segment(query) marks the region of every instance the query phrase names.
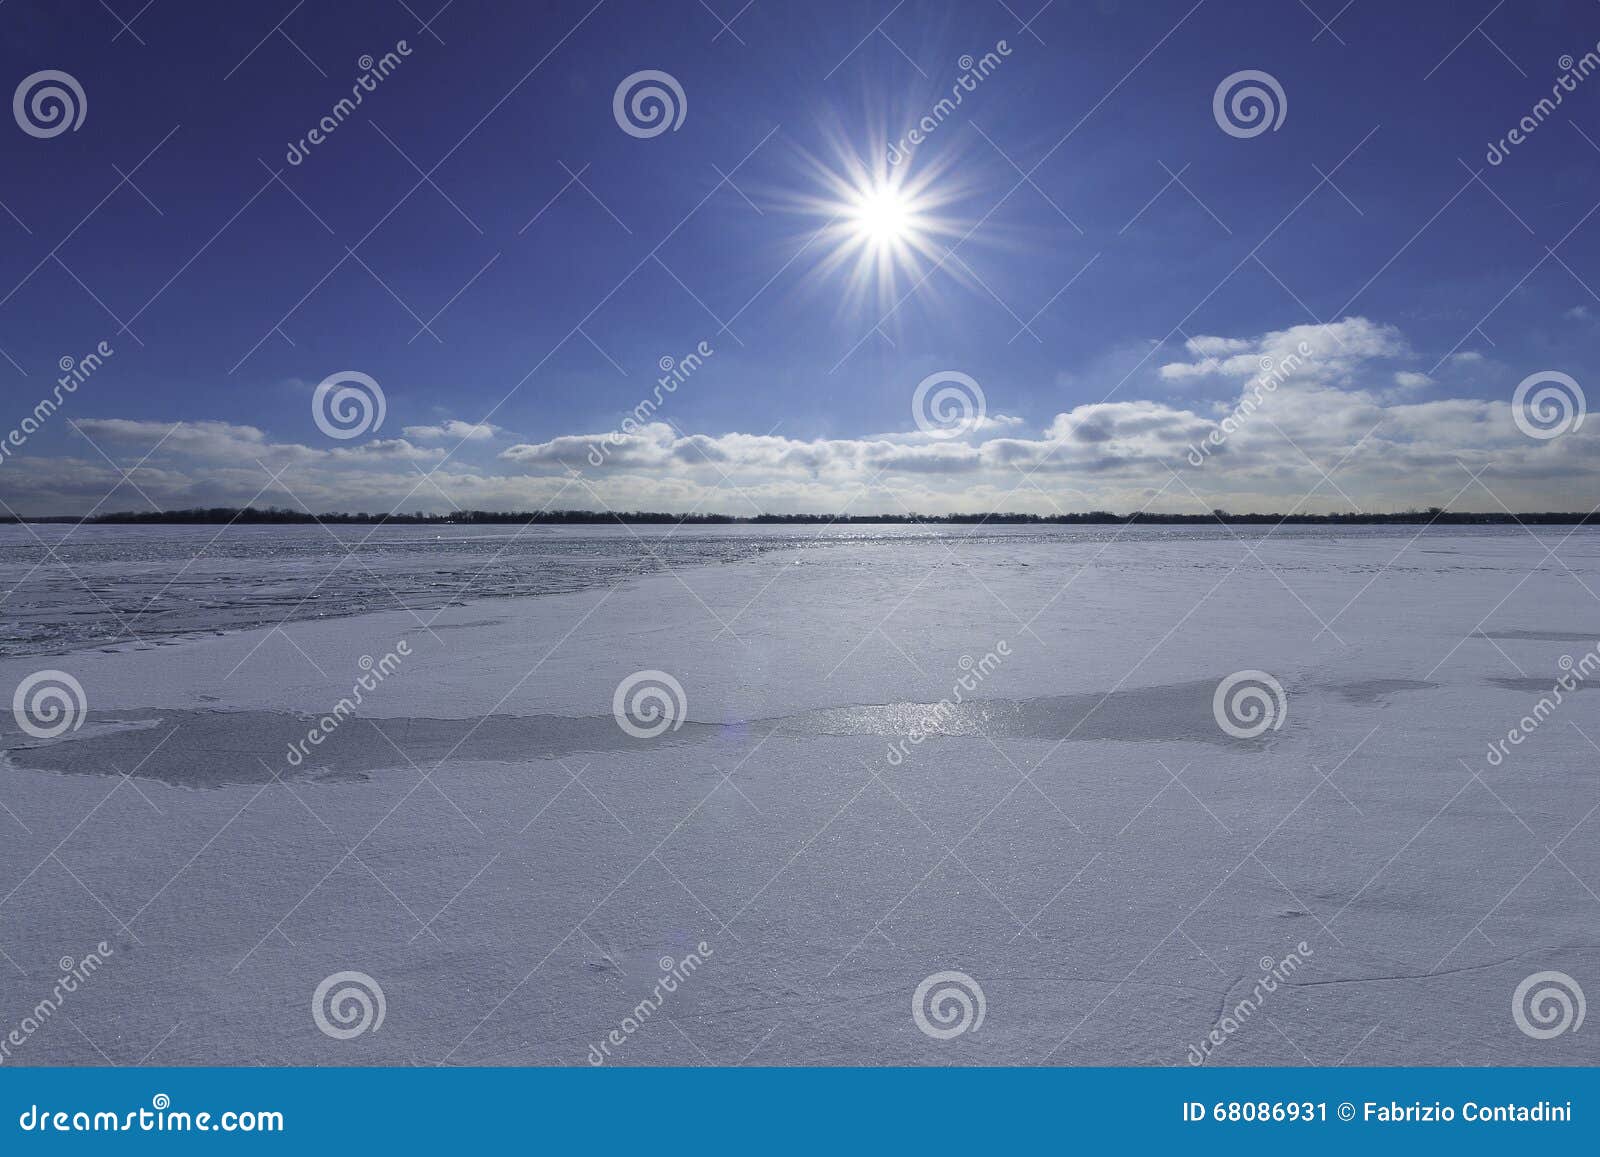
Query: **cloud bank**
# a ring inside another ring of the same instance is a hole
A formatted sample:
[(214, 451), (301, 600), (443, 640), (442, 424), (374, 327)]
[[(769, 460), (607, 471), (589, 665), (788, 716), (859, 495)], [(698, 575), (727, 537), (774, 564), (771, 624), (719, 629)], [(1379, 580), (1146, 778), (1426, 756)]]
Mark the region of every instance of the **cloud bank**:
[[(1575, 425), (1554, 437), (1530, 437), (1513, 418), (1512, 389), (1525, 374), (1477, 353), (1445, 361), (1439, 381), (1418, 369), (1416, 356), (1398, 329), (1360, 317), (1243, 337), (1202, 335), (1187, 339), (1180, 357), (1157, 367), (1166, 398), (1099, 401), (1060, 412), (1030, 432), (1021, 418), (995, 413), (949, 437), (907, 426), (903, 431), (851, 438), (802, 439), (745, 433), (689, 434), (664, 421), (507, 444), (500, 428), (458, 419), (403, 428), (404, 437), (323, 446), (273, 442), (262, 429), (216, 421), (169, 423), (113, 418), (79, 420), (87, 453), (58, 458), (18, 454), (0, 466), (0, 497), (20, 514), (253, 503), (341, 511), (579, 508), (642, 509), (753, 514), (759, 512), (921, 513), (1026, 511), (1044, 514), (1091, 509), (1197, 512), (1390, 510), (1435, 505), (1478, 510), (1589, 510), (1600, 493), (1600, 420)], [(1492, 397), (1441, 397), (1448, 389), (1488, 387)]]

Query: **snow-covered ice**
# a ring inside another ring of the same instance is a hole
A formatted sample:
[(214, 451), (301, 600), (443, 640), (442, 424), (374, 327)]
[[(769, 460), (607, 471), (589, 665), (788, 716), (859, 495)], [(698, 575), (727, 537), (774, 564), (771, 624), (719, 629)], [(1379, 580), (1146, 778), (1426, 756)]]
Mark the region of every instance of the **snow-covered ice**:
[[(52, 991), (60, 961), (109, 945), (107, 963), (4, 1059), (9, 1064), (578, 1064), (631, 1017), (607, 1064), (1177, 1064), (1206, 1047), (1208, 1064), (1600, 1064), (1595, 1025), (1539, 1040), (1520, 1029), (1512, 995), (1529, 975), (1552, 970), (1600, 993), (1600, 671), (1527, 727), (1535, 702), (1600, 641), (1600, 537), (1594, 530), (1407, 528), (1185, 534), (1141, 528), (1090, 535), (949, 533), (737, 552), (553, 593), (311, 620), (247, 630), (0, 659), (0, 692), (44, 667), (68, 672), (85, 690), (81, 728), (40, 740), (0, 717), (0, 1039)], [(382, 1027), (344, 1041), (318, 1031), (311, 995), (339, 971), (367, 973), (385, 995)], [(612, 715), (617, 686), (640, 670), (667, 673), (682, 689), (681, 725), (651, 739), (629, 734)], [(981, 1027), (937, 1040), (912, 1015), (918, 984), (940, 971), (964, 972), (984, 994)], [(1280, 726), (1240, 739), (1218, 725), (1213, 690), (1239, 671), (1268, 673), (1285, 691)], [(409, 652), (298, 765), (286, 753), (401, 639)], [(703, 963), (641, 1017), (664, 968), (695, 953)], [(1245, 1010), (1239, 1004), (1292, 953), (1298, 962)], [(1495, 762), (1487, 752), (1514, 727), (1526, 736)]]

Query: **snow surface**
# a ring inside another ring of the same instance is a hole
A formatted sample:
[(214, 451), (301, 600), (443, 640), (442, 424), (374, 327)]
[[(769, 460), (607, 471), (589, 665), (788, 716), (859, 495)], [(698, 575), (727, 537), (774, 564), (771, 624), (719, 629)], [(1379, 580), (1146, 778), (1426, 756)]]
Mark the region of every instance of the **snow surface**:
[[(0, 659), (0, 690), (47, 666), (71, 672), (88, 696), (84, 726), (55, 741), (34, 740), (0, 716), (0, 1039), (52, 991), (58, 962), (107, 942), (114, 954), (5, 1064), (578, 1064), (654, 990), (662, 959), (712, 949), (608, 1064), (1180, 1064), (1274, 962), (1306, 945), (1302, 966), (1213, 1050), (1207, 1064), (1600, 1064), (1600, 1023), (1540, 1041), (1517, 1028), (1511, 994), (1530, 973), (1556, 969), (1600, 997), (1600, 685), (1573, 693), (1496, 767), (1484, 757), (1559, 674), (1600, 639), (1600, 534), (1564, 529), (1163, 537), (1137, 530), (1099, 540), (965, 538), (792, 548), (565, 593), (330, 619), (186, 640)], [(1271, 672), (1288, 695), (1282, 729), (1235, 740), (1215, 725), (1210, 690), (1241, 669)], [(629, 674), (668, 671), (685, 689), (687, 723), (653, 741), (629, 737), (612, 718), (612, 693)], [(385, 993), (382, 1028), (342, 1041), (318, 1031), (310, 1005), (319, 981), (345, 969), (370, 974)], [(986, 997), (982, 1027), (945, 1041), (920, 1032), (911, 1012), (918, 982), (944, 969), (969, 973)], [(399, 639), (412, 653), (299, 768), (284, 754)], [(964, 672), (1004, 642), (1006, 651), (953, 715), (932, 711)], [(888, 753), (912, 726), (942, 732)]]

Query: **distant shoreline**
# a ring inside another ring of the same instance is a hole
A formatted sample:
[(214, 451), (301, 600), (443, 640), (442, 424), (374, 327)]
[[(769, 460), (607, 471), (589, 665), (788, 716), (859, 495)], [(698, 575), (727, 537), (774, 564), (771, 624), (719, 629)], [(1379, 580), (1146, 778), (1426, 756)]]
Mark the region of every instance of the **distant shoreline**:
[(1104, 511), (1043, 515), (1018, 513), (922, 515), (918, 514), (831, 515), (827, 514), (767, 514), (752, 516), (635, 511), (617, 512), (582, 510), (515, 512), (466, 511), (445, 515), (420, 514), (310, 513), (289, 510), (221, 507), (166, 511), (109, 513), (86, 518), (71, 516), (0, 516), (0, 524), (174, 525), (283, 525), (306, 524), (345, 525), (777, 525), (1130, 525), (1281, 524), (1304, 525), (1600, 525), (1600, 512), (1448, 512), (1435, 508), (1394, 513), (1300, 514), (1214, 512), (1193, 515), (1140, 512), (1120, 514)]

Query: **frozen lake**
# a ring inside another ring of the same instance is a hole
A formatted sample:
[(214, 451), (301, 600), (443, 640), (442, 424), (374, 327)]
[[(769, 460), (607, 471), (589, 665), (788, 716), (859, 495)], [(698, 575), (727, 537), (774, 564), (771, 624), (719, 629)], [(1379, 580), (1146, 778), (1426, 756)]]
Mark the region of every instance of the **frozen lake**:
[[(161, 639), (392, 609), (436, 610), (473, 599), (527, 596), (609, 587), (635, 576), (752, 558), (777, 550), (913, 542), (995, 543), (1002, 549), (1037, 544), (1228, 540), (1260, 542), (1269, 530), (1244, 526), (1061, 527), (1057, 526), (739, 525), (671, 527), (545, 526), (148, 526), (0, 525), (0, 654), (56, 653), (83, 646)], [(1274, 541), (1306, 537), (1339, 541), (1412, 538), (1417, 528), (1283, 526), (1270, 535)]]
[[(1513, 1009), (1519, 986), (1545, 972), (1600, 993), (1600, 656), (1600, 531), (1563, 528), (904, 528), (264, 528), (44, 528), (0, 527), (1, 691), (58, 671), (83, 690), (61, 735), (38, 737), (8, 715), (0, 728), (0, 1038), (51, 993), (63, 964), (107, 946), (103, 965), (3, 1059), (6, 1064), (733, 1064), (1600, 1064), (1596, 1031), (1552, 1005)], [(350, 971), (382, 987), (384, 1019), (346, 1040), (321, 1030), (311, 1008), (319, 984)], [(665, 687), (625, 728), (613, 714), (620, 688)], [(1549, 710), (1534, 708), (1564, 674), (1572, 685)], [(367, 677), (354, 715), (329, 715)]]

